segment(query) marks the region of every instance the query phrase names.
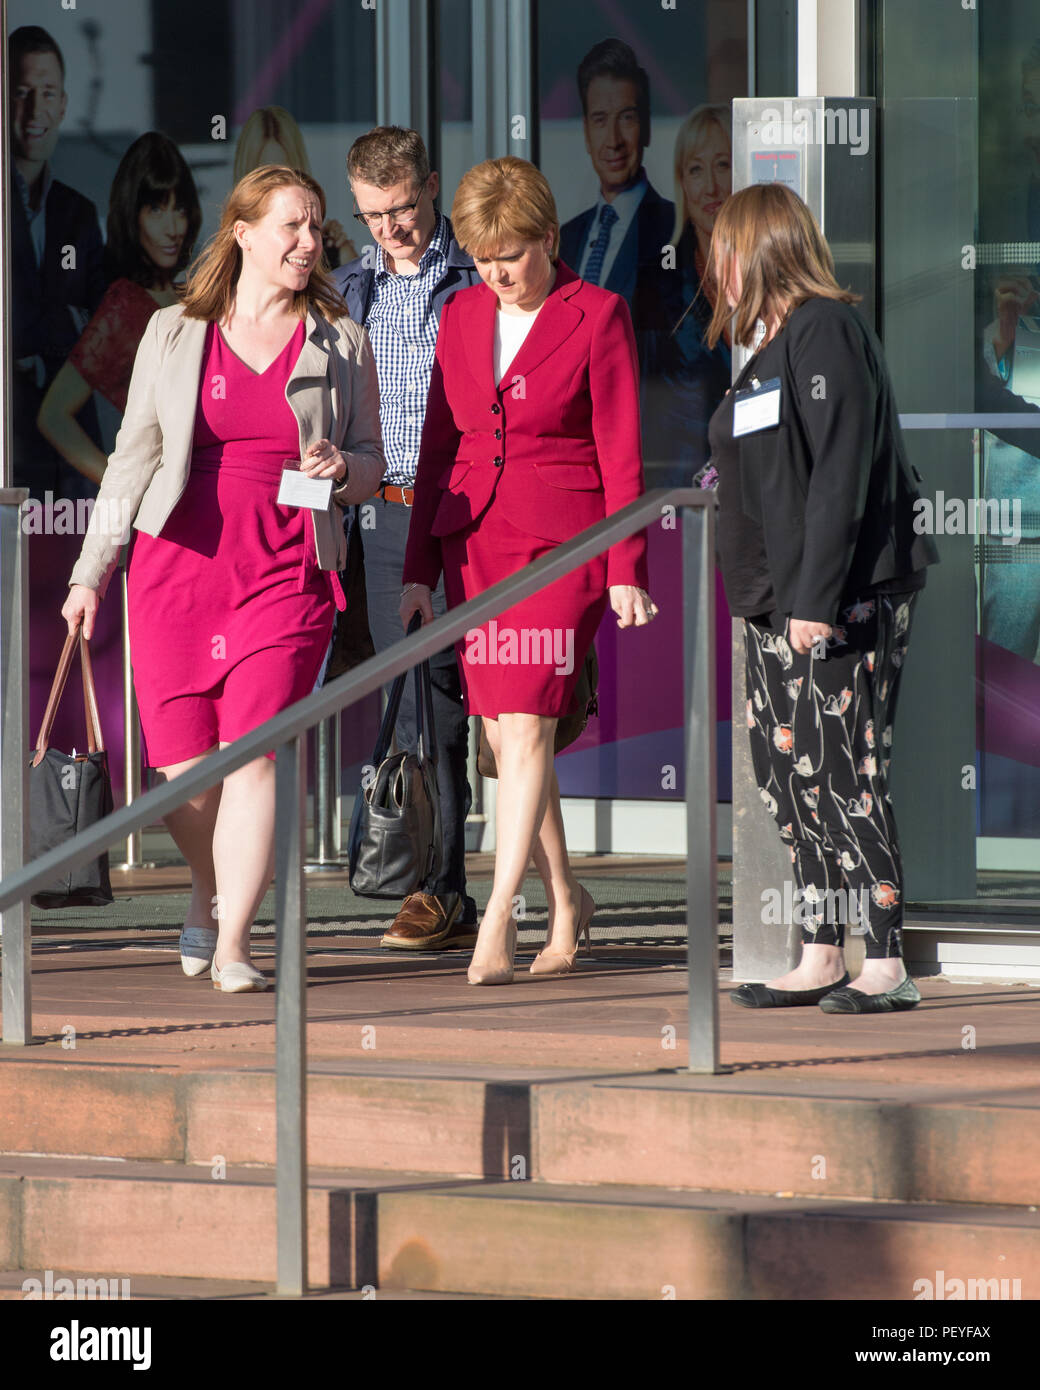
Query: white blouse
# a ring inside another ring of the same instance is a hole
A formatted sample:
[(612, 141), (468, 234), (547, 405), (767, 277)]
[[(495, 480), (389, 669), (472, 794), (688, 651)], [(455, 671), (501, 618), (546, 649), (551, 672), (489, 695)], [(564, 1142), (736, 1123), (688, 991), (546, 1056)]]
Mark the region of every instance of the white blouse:
[(534, 324), (538, 314), (520, 316), (507, 314), (498, 309), (495, 315), (494, 344), (494, 365), (496, 385), (500, 383)]

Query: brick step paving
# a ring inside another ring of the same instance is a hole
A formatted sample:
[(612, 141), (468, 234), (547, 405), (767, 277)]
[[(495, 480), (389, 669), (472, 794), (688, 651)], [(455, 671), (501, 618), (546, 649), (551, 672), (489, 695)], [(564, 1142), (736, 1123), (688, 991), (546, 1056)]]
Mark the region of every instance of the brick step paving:
[[(543, 980), (521, 970), (512, 986), (477, 991), (465, 983), (466, 953), (403, 957), (333, 935), (307, 952), (310, 1281), (315, 1290), (517, 1298), (919, 1298), (921, 1280), (997, 1280), (1026, 1300), (1040, 1298), (1040, 1051), (1036, 1027), (1040, 990), (925, 978), (921, 1007), (901, 1015), (848, 1019), (815, 1010), (747, 1011), (720, 999), (721, 1075), (685, 1072), (687, 997), (681, 952), (609, 945), (565, 979)], [(18, 1297), (24, 1280), (48, 1270), (131, 1280), (140, 1297), (271, 1297), (275, 1275), (274, 994), (226, 996), (181, 974), (175, 950), (146, 949), (126, 931), (100, 937), (92, 950), (50, 939), (34, 961), (34, 1046), (0, 1050), (0, 1295)], [(273, 974), (274, 954), (257, 942), (259, 967)]]
[[(408, 1073), (374, 1064), (364, 1069), (312, 1072), (308, 1082), (308, 1159), (316, 1167), (507, 1179), (519, 1161), (527, 1178), (557, 1183), (618, 1184), (655, 1188), (713, 1189), (854, 1199), (1028, 1205), (1040, 1200), (1036, 1170), (1040, 1144), (1040, 1096), (955, 1102), (918, 1095), (863, 1098), (828, 1085), (785, 1094), (741, 1082), (664, 1072), (640, 1076), (560, 1074), (452, 1075), (429, 1067)], [(192, 1164), (269, 1165), (275, 1163), (275, 1078), (271, 1068), (185, 1072), (174, 1068), (8, 1060), (0, 1069), (0, 1153), (79, 1156)]]
[[(312, 1170), (309, 1197), (311, 1286), (521, 1297), (623, 1299), (913, 1299), (949, 1272), (961, 1279), (996, 1280), (983, 1296), (1028, 1297), (1040, 1286), (1040, 1214), (1019, 1207), (839, 1201), (721, 1192), (685, 1192), (616, 1185), (582, 1186), (525, 1181), (432, 1183), (425, 1175), (377, 1175)], [(54, 1158), (0, 1163), (0, 1266), (19, 1271), (87, 1271), (94, 1279), (203, 1279), (231, 1284), (272, 1282), (275, 1272), (273, 1173), (265, 1169), (231, 1169), (218, 1181), (208, 1169), (165, 1164), (118, 1164)]]

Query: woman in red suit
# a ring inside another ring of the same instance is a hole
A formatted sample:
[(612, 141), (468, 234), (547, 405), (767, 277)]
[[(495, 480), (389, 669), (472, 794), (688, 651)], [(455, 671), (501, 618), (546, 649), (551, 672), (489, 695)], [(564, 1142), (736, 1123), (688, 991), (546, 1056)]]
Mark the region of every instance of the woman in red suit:
[[(543, 175), (527, 161), (509, 157), (480, 163), (463, 177), (451, 213), (458, 242), (472, 255), (483, 283), (455, 294), (442, 313), (422, 439), (404, 573), (401, 615), (406, 625), (416, 610), (432, 622), (430, 593), (443, 569), (449, 607), (473, 597), (638, 497), (643, 492), (636, 352), (628, 309), (620, 297), (582, 281), (558, 259), (559, 225), (553, 195)], [(639, 534), (468, 634), (457, 649), (467, 713), (480, 714), (499, 770), (495, 876), (468, 976), (472, 984), (511, 983), (516, 942), (515, 905), (531, 855), (547, 891), (550, 937), (530, 968), (533, 974), (562, 974), (572, 969), (580, 936), (588, 934), (595, 903), (570, 870), (553, 761), (556, 720), (571, 710), (578, 675), (609, 600), (621, 628), (648, 623), (658, 611), (646, 592), (646, 539)]]

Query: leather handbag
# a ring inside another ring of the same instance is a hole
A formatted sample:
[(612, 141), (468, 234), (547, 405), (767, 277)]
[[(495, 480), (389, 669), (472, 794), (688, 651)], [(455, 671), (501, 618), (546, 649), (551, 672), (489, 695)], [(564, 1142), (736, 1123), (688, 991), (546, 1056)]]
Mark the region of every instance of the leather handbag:
[[(558, 753), (571, 744), (583, 733), (590, 717), (598, 714), (598, 660), (594, 643), (589, 649), (582, 667), (575, 690), (571, 711), (557, 721), (554, 746), (554, 752)], [(481, 719), (480, 723), (477, 759), (477, 770), (482, 777), (498, 778), (497, 766)]]
[(362, 897), (401, 899), (416, 891), (439, 872), (443, 852), (437, 772), (437, 753), (432, 711), (432, 695), (429, 663), (419, 663), (414, 671), (418, 739), (416, 753), (399, 752), (387, 757), (408, 673), (403, 673), (393, 682), (372, 760), (374, 774), (370, 769), (355, 800), (348, 839), (349, 880), (352, 891)]
[[(31, 855), (33, 859), (62, 844), (110, 813), (113, 807), (112, 789), (101, 726), (88, 644), (80, 628), (66, 640), (51, 689), (30, 766)], [(65, 872), (31, 897), (36, 907), (51, 909), (73, 906), (99, 906), (113, 903), (107, 851), (97, 859)], [(50, 747), (53, 724), (78, 646), (80, 653), (87, 735), (87, 754), (69, 754)]]

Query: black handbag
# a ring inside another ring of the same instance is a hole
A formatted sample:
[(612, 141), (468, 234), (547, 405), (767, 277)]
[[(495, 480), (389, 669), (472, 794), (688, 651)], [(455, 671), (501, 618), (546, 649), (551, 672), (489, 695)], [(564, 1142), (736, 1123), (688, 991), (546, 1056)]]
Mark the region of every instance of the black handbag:
[[(31, 858), (35, 858), (64, 843), (113, 811), (112, 789), (100, 721), (88, 644), (80, 629), (67, 637), (50, 693), (30, 767)], [(47, 909), (75, 906), (100, 906), (113, 903), (107, 851), (97, 859), (65, 872), (31, 897), (32, 905)], [(67, 754), (49, 746), (55, 717), (78, 646), (80, 652), (87, 731), (87, 754)]]
[(372, 759), (375, 771), (368, 785), (363, 785), (355, 799), (348, 839), (349, 880), (352, 891), (362, 897), (401, 899), (421, 889), (425, 882), (439, 872), (442, 856), (442, 837), (436, 763), (437, 753), (432, 711), (431, 676), (428, 662), (419, 663), (414, 670), (418, 736), (416, 753), (399, 752), (387, 758), (408, 673), (402, 673), (393, 683)]
[[(590, 717), (598, 714), (598, 682), (599, 670), (596, 649), (594, 643), (590, 647), (578, 678), (570, 712), (557, 720), (554, 744), (554, 753), (558, 753), (577, 740), (584, 731)], [(498, 774), (496, 762), (481, 719), (479, 728), (477, 762), (477, 772), (484, 777), (497, 779)]]

